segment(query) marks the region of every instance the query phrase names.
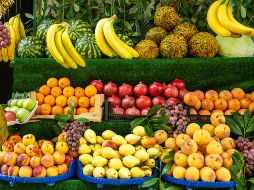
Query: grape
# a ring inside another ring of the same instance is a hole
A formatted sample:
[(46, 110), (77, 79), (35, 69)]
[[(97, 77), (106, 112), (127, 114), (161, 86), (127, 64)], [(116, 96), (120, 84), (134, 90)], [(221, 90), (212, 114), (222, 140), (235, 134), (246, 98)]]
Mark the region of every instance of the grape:
[(9, 33), (9, 31), (5, 25), (2, 25), (2, 23), (0, 23), (0, 49), (3, 48), (7, 48), (11, 43), (11, 39), (8, 33)]

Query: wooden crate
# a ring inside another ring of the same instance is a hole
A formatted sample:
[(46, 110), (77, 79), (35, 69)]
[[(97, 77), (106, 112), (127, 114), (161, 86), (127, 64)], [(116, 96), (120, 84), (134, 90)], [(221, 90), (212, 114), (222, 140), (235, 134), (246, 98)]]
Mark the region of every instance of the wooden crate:
[[(95, 101), (94, 112), (85, 113), (78, 115), (74, 115), (75, 120), (76, 119), (81, 118), (85, 118), (91, 121), (96, 122), (102, 122), (103, 110), (102, 106), (104, 102), (104, 94), (96, 94), (95, 97)], [(54, 119), (54, 115), (34, 115), (31, 119), (33, 120), (44, 119)], [(30, 98), (34, 100), (36, 100), (36, 93), (37, 92), (33, 91), (31, 92), (30, 93)]]

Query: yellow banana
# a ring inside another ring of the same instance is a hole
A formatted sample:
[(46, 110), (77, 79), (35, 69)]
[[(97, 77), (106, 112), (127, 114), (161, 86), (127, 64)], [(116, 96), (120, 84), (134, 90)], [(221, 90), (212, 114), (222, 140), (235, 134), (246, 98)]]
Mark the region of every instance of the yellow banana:
[(21, 39), (25, 38), (26, 36), (26, 34), (25, 29), (20, 17), (19, 18), (19, 31)]
[(56, 47), (55, 40), (55, 35), (59, 28), (59, 24), (54, 24), (50, 26), (47, 32), (46, 39), (48, 49), (53, 58), (60, 64), (64, 67), (67, 68), (69, 67), (66, 65), (62, 56), (58, 51)]
[(15, 17), (16, 16), (12, 17), (9, 19), (9, 24), (13, 26)]
[(8, 55), (8, 57), (10, 61), (14, 60), (15, 44), (15, 32), (12, 26), (13, 25), (8, 24), (10, 23), (5, 23), (5, 24), (7, 27), (9, 31), (9, 34), (11, 39), (11, 43), (8, 47), (7, 49)]
[(68, 26), (62, 34), (62, 41), (65, 49), (69, 55), (73, 60), (75, 63), (83, 67), (87, 66), (86, 65), (85, 61), (83, 59), (76, 50), (72, 43), (70, 38), (68, 34)]
[(65, 29), (62, 29), (56, 33), (55, 37), (55, 41), (56, 47), (59, 52), (62, 56), (67, 66), (73, 68), (73, 69), (77, 69), (77, 65), (72, 59), (66, 51), (63, 45), (62, 40), (62, 34)]
[(2, 54), (3, 60), (4, 62), (8, 62), (9, 61), (8, 56), (7, 48), (2, 48)]
[(103, 29), (104, 24), (110, 19), (108, 18), (103, 18), (105, 19), (101, 19), (97, 24), (95, 30), (95, 36), (96, 42), (98, 46), (102, 52), (103, 53), (108, 56), (111, 57), (117, 56), (116, 52), (113, 50), (107, 42), (104, 36)]
[(216, 1), (209, 7), (207, 15), (207, 19), (209, 27), (217, 34), (225, 37), (227, 36), (231, 36), (231, 32), (222, 26), (219, 22), (217, 17), (217, 13), (219, 6), (220, 8), (221, 2), (221, 1), (217, 0), (219, 1)]
[(3, 61), (2, 52), (0, 49), (0, 62), (2, 62)]
[(232, 22), (238, 25), (243, 25), (241, 26), (247, 30), (250, 30), (251, 31), (250, 34), (245, 34), (252, 37), (254, 37), (254, 29), (253, 29), (249, 27), (247, 27), (238, 22), (234, 17), (232, 12), (231, 5), (231, 1), (230, 1), (227, 8), (227, 13), (230, 20)]
[(13, 26), (15, 33), (15, 38), (16, 44), (17, 46), (20, 41), (19, 25), (19, 19), (17, 15), (14, 20)]
[(121, 58), (128, 59), (132, 59), (133, 57), (131, 53), (124, 47), (122, 45), (117, 39), (115, 33), (111, 19), (108, 21), (104, 23), (103, 29), (104, 35), (107, 41), (114, 50)]

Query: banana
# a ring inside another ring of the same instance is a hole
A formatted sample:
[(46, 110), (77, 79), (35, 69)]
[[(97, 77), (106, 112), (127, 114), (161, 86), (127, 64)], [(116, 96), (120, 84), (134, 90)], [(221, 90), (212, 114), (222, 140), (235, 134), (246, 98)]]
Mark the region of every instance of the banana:
[(217, 13), (219, 6), (220, 8), (221, 2), (221, 1), (217, 0), (219, 1), (216, 1), (209, 7), (207, 15), (207, 19), (209, 27), (217, 34), (225, 37), (227, 36), (231, 36), (231, 32), (223, 27), (219, 22), (217, 17)]
[(104, 35), (107, 41), (118, 55), (122, 58), (127, 59), (132, 59), (133, 57), (131, 53), (124, 47), (123, 47), (121, 43), (119, 43), (118, 38), (117, 40), (116, 35), (113, 26), (112, 19), (111, 19), (104, 23), (103, 29)]
[(5, 24), (9, 31), (10, 39), (11, 37), (10, 41), (11, 39), (11, 44), (7, 47), (8, 57), (9, 60), (12, 61), (14, 60), (15, 44), (15, 32), (12, 26), (12, 24), (11, 26), (8, 22), (6, 23)]
[(9, 24), (13, 26), (15, 17), (16, 16), (12, 17), (9, 19)]
[(4, 62), (8, 62), (9, 61), (8, 56), (7, 48), (2, 48), (2, 54), (3, 60)]
[(101, 19), (97, 24), (95, 30), (95, 34), (96, 42), (102, 52), (106, 55), (110, 57), (112, 57), (117, 56), (116, 52), (113, 50), (107, 42), (104, 36), (103, 29), (104, 24), (110, 19), (108, 18), (103, 18), (105, 19)]
[(3, 60), (1, 48), (0, 50), (0, 62), (4, 61)]
[(16, 44), (17, 46), (20, 41), (19, 25), (19, 19), (17, 15), (14, 20), (13, 26), (15, 33), (15, 38)]
[(66, 51), (63, 45), (62, 40), (62, 34), (65, 29), (62, 29), (56, 33), (55, 37), (55, 41), (56, 47), (59, 52), (62, 56), (67, 66), (73, 68), (73, 69), (77, 69), (77, 65), (72, 59)]
[(19, 18), (19, 31), (21, 39), (25, 38), (26, 36), (26, 34), (25, 29), (20, 17)]
[(85, 61), (83, 59), (76, 50), (72, 43), (70, 38), (68, 34), (68, 28), (67, 26), (65, 30), (62, 34), (62, 41), (65, 49), (69, 55), (73, 60), (75, 63), (83, 67), (87, 66), (86, 65)]

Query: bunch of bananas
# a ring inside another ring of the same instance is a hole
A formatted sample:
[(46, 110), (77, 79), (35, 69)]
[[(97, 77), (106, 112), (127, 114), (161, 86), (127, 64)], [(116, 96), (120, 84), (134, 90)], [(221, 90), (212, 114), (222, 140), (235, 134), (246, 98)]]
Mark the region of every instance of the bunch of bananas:
[(110, 57), (120, 56), (122, 58), (127, 59), (138, 58), (139, 56), (138, 52), (131, 47), (126, 44), (121, 40), (119, 38), (116, 34), (114, 28), (113, 24), (117, 17), (115, 15), (110, 18), (104, 18), (100, 20), (97, 24), (95, 31), (95, 34), (96, 42), (102, 52), (106, 55)]
[(8, 30), (8, 34), (10, 37), (10, 44), (9, 46), (4, 48), (3, 46), (0, 50), (0, 62), (2, 61), (6, 62), (15, 60), (14, 59), (15, 45), (15, 32), (13, 26), (11, 25), (7, 22), (4, 24)]
[(10, 18), (9, 23), (13, 28), (15, 32), (15, 43), (17, 48), (19, 41), (20, 43), (20, 40), (26, 37), (26, 33), (25, 30), (24, 25), (21, 20), (20, 15), (16, 15), (16, 16)]
[(254, 37), (254, 29), (245, 26), (240, 23), (234, 18), (231, 7), (231, 0), (217, 0), (209, 7), (207, 15), (207, 19), (209, 27), (217, 34), (225, 37), (239, 35), (245, 35), (249, 36)]
[(69, 25), (66, 23), (63, 23), (59, 24), (52, 24), (48, 30), (46, 38), (47, 46), (48, 49), (53, 58), (60, 64), (64, 67), (66, 68), (70, 68), (77, 69), (78, 65), (84, 67), (86, 66), (85, 62), (78, 52), (76, 50), (72, 43), (70, 38), (68, 34)]

